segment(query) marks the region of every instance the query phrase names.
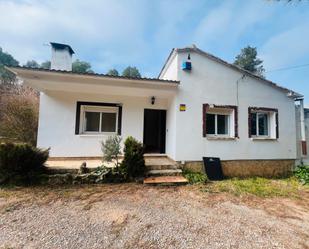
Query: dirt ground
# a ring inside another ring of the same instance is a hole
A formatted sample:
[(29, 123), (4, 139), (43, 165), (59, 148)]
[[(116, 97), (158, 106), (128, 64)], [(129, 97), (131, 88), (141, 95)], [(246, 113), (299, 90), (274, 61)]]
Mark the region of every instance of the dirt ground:
[(0, 189), (0, 248), (148, 248), (257, 248), (309, 248), (309, 192), (301, 193), (301, 198), (262, 198), (250, 195), (236, 196), (226, 193), (214, 193), (202, 191), (199, 186), (189, 186), (167, 187), (149, 186), (133, 184), (103, 185), (75, 187), (48, 187)]

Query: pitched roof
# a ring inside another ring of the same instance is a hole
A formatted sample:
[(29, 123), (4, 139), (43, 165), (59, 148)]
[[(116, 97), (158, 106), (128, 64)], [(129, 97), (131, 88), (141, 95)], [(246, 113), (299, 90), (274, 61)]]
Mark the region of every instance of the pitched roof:
[(52, 69), (34, 68), (22, 66), (16, 66), (14, 67), (6, 67), (8, 70), (13, 71), (14, 68), (19, 69), (27, 70), (32, 71), (38, 71), (55, 73), (72, 74), (70, 75), (92, 76), (109, 78), (133, 80), (144, 81), (155, 81), (165, 83), (171, 83), (178, 84), (181, 82), (173, 80), (168, 80), (156, 78), (151, 78), (143, 77), (139, 78), (135, 77), (117, 76), (110, 75), (106, 74), (92, 73), (78, 73), (70, 71), (58, 70)]
[(74, 54), (75, 53), (71, 47), (70, 45), (58, 43), (52, 42), (50, 42), (51, 46), (54, 48), (59, 49), (63, 49), (68, 48), (69, 52), (72, 54)]
[(194, 45), (190, 46), (192, 47), (178, 48), (173, 48), (163, 66), (158, 76), (159, 78), (166, 67), (168, 62), (171, 58), (174, 53), (181, 52), (195, 52), (204, 56), (205, 56), (210, 59), (226, 66), (241, 73), (254, 78), (258, 80), (260, 80), (288, 94), (292, 97), (299, 98), (297, 97), (302, 97), (304, 96), (294, 91), (284, 87), (280, 86), (272, 81), (269, 80), (257, 75), (238, 66), (227, 62), (218, 57), (215, 56), (198, 48)]

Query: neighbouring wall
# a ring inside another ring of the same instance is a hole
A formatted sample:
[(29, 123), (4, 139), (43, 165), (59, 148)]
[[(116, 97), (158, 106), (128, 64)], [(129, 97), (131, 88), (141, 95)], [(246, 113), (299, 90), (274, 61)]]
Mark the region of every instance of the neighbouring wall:
[(306, 136), (307, 150), (307, 154), (304, 159), (303, 162), (304, 164), (309, 165), (309, 153), (308, 149), (309, 151), (308, 145), (309, 147), (309, 109), (307, 108), (305, 108), (305, 132)]
[(297, 160), (296, 164), (298, 165), (302, 163), (306, 165), (309, 165), (309, 156), (308, 152), (309, 138), (309, 110), (308, 108), (304, 108), (304, 114), (305, 132), (307, 148), (307, 155), (302, 155), (301, 136), (300, 110), (300, 106), (298, 104), (296, 107), (296, 124), (297, 130), (296, 135), (297, 155)]

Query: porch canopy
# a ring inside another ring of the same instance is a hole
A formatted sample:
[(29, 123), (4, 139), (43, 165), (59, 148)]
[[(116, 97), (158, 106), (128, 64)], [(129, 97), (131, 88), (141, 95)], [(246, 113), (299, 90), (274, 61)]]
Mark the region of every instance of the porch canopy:
[(158, 78), (132, 78), (120, 76), (112, 76), (103, 74), (87, 73), (78, 73), (56, 70), (39, 69), (24, 67), (7, 67), (8, 70), (12, 72), (24, 82), (24, 84), (29, 86), (42, 92), (57, 91), (87, 93), (103, 93), (113, 95), (140, 96), (144, 97), (148, 96), (169, 97), (174, 95), (179, 84), (179, 81), (156, 79)]

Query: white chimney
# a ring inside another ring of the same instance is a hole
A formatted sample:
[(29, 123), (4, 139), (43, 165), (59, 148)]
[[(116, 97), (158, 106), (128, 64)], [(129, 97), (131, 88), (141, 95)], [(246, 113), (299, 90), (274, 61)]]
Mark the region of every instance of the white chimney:
[(72, 48), (69, 45), (51, 42), (50, 42), (52, 50), (51, 63), (51, 69), (58, 70), (68, 71), (72, 71), (72, 54), (74, 54), (74, 52)]

